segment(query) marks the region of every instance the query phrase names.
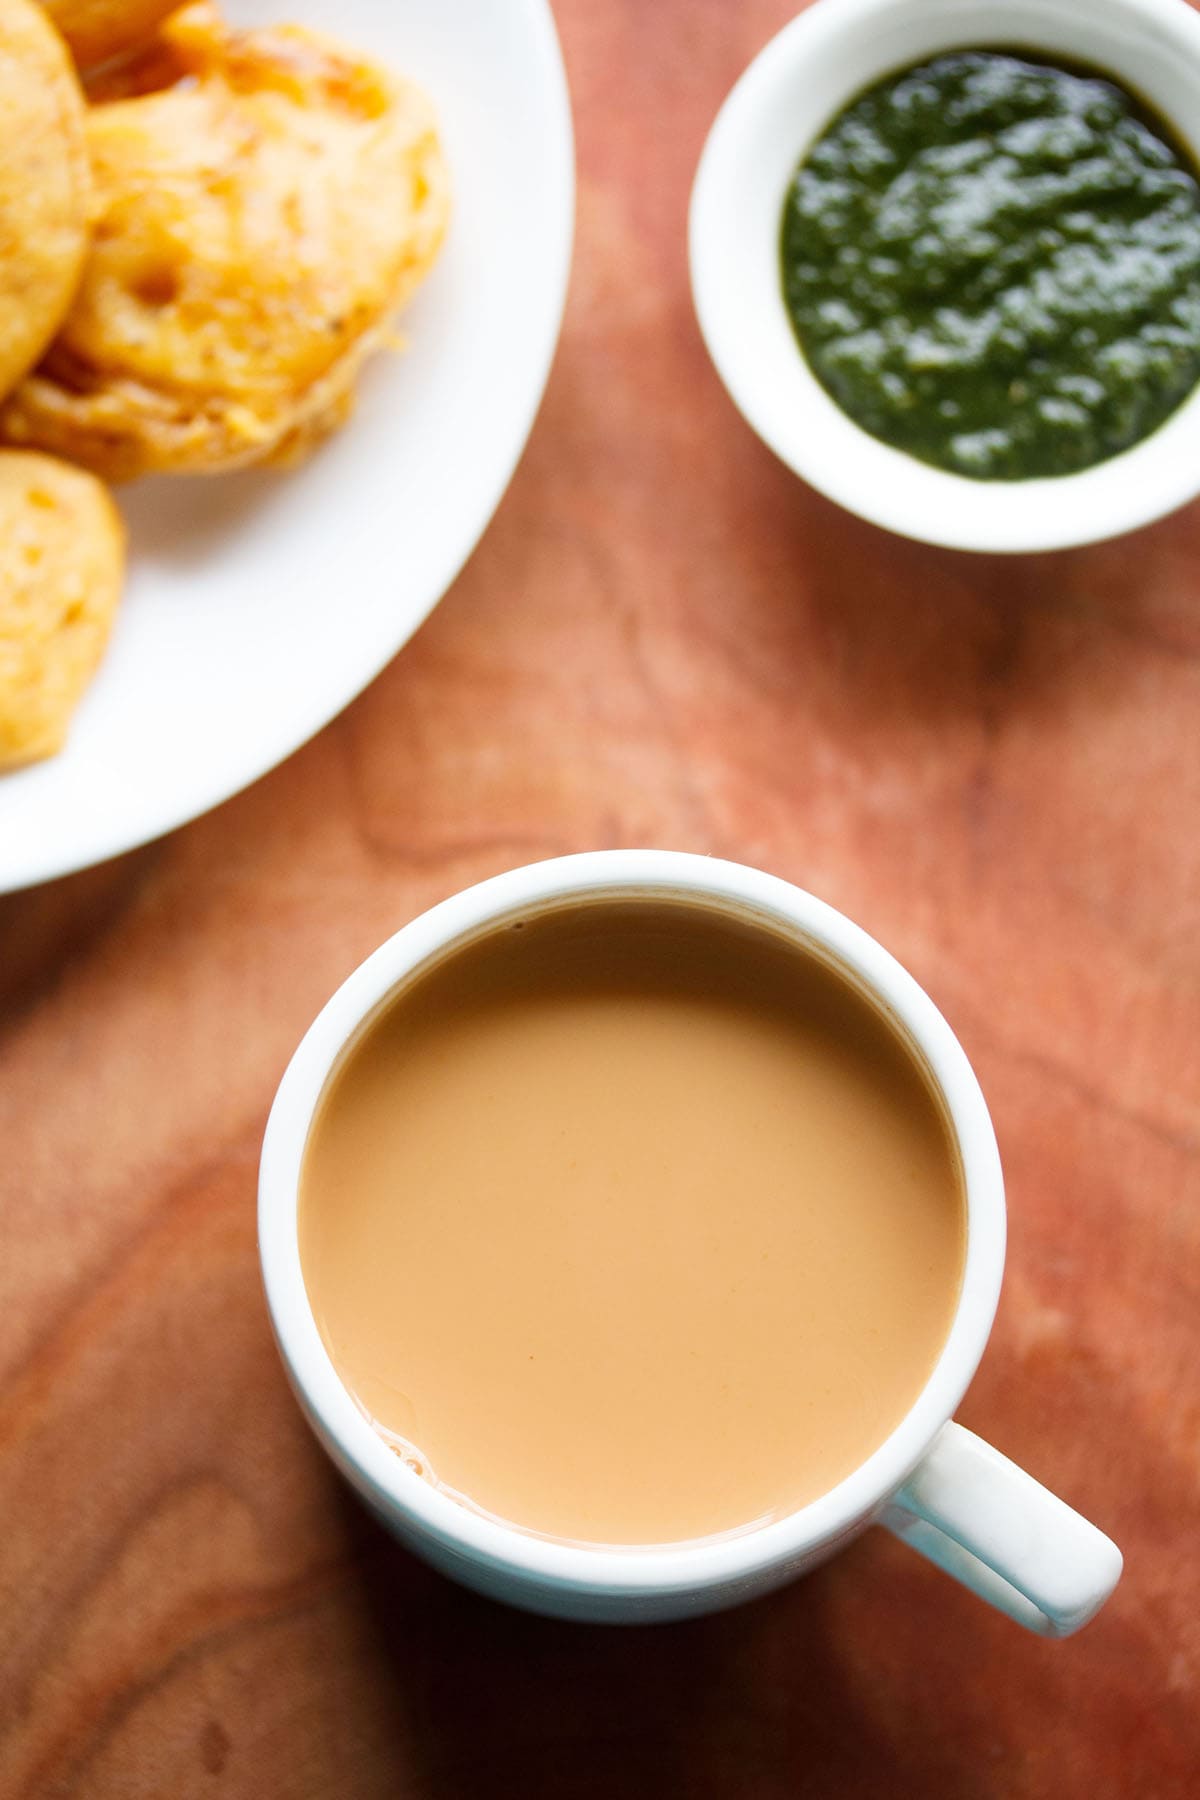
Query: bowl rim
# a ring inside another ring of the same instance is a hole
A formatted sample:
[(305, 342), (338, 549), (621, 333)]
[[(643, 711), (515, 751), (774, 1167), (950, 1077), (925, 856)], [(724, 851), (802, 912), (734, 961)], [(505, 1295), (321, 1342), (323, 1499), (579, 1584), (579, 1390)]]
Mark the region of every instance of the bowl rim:
[[(1163, 423), (1128, 449), (1074, 474), (1013, 481), (974, 480), (927, 464), (869, 433), (842, 410), (815, 378), (795, 338), (778, 277), (778, 232), (771, 240), (778, 319), (786, 326), (787, 362), (774, 320), (768, 338), (743, 326), (764, 324), (760, 271), (736, 277), (728, 246), (742, 208), (733, 170), (753, 159), (752, 141), (767, 108), (824, 82), (820, 120), (798, 136), (788, 166), (794, 168), (815, 137), (866, 85), (906, 66), (903, 58), (872, 67), (872, 31), (884, 27), (934, 32), (942, 47), (916, 50), (912, 63), (953, 48), (1021, 46), (1088, 62), (1140, 96), (1145, 85), (1120, 56), (1088, 50), (1098, 21), (1128, 27), (1126, 43), (1156, 46), (1200, 93), (1200, 14), (1185, 0), (1091, 0), (1086, 17), (1072, 11), (1072, 0), (1018, 0), (1003, 18), (990, 17), (977, 0), (813, 0), (756, 54), (726, 96), (707, 135), (693, 179), (688, 218), (688, 260), (693, 302), (702, 338), (725, 389), (751, 428), (793, 472), (846, 510), (905, 537), (951, 549), (1018, 555), (1071, 548), (1119, 536), (1168, 515), (1200, 494), (1200, 382)], [(1181, 112), (1152, 93), (1146, 97), (1200, 164), (1200, 132)], [(867, 73), (832, 81), (827, 66), (851, 47), (850, 66), (866, 63)], [(780, 394), (785, 385), (798, 410), (785, 419)], [(1059, 40), (1074, 31), (1079, 50), (1068, 52)], [(780, 218), (785, 187), (772, 217)]]

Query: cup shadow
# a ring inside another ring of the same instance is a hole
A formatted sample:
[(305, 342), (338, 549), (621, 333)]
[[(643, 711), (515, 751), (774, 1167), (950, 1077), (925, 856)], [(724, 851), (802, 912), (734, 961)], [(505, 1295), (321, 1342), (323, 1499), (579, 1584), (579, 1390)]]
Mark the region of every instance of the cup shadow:
[(856, 1546), (833, 1564), (775, 1595), (728, 1612), (681, 1623), (629, 1627), (568, 1624), (512, 1610), (463, 1590), (410, 1557), (344, 1490), (339, 1498), (379, 1656), (403, 1718), (414, 1792), (438, 1800), (495, 1800), (546, 1795), (556, 1800), (683, 1800), (792, 1800), (796, 1797), (921, 1794), (926, 1771), (903, 1770), (855, 1699), (853, 1675), (829, 1627), (828, 1607), (837, 1582), (852, 1577)]

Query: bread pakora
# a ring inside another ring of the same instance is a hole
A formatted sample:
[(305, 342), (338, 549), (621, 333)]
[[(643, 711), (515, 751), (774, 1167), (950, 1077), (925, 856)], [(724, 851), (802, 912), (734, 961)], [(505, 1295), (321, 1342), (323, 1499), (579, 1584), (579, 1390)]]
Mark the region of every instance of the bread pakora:
[(79, 67), (85, 70), (126, 52), (150, 37), (163, 18), (178, 7), (179, 0), (40, 0), (67, 43)]
[(110, 496), (98, 479), (42, 454), (0, 450), (0, 770), (52, 755), (62, 747), (73, 712), (104, 652), (121, 590), (124, 564), (124, 527)]
[(385, 339), (393, 314), (431, 267), (444, 234), (449, 188), (431, 106), (420, 91), (330, 41), (296, 26), (234, 32), (204, 3), (185, 7), (166, 22), (161, 35), (185, 80), (159, 91), (92, 107), (87, 130), (98, 199), (94, 246), (68, 319), (41, 366), (19, 386), (0, 413), (0, 436), (65, 455), (114, 481), (157, 471), (205, 472), (305, 454), (350, 409), (352, 384), (366, 356)]
[(62, 41), (32, 0), (0, 0), (0, 124), (5, 138), (0, 167), (0, 396), (8, 391), (40, 357), (66, 315), (82, 273), (88, 242), (91, 187), (85, 143), (83, 95)]

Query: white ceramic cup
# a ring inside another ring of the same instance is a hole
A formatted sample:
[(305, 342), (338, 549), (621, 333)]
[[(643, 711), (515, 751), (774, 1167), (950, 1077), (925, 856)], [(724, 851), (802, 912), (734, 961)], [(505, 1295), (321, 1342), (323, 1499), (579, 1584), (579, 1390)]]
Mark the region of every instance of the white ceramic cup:
[(716, 369), (746, 421), (790, 468), (845, 508), (896, 532), (932, 543), (975, 551), (1018, 552), (1048, 550), (1100, 540), (1145, 524), (1191, 500), (1200, 490), (1200, 387), (1151, 435), (1109, 460), (1075, 474), (1049, 479), (979, 481), (932, 467), (870, 435), (845, 414), (812, 374), (796, 342), (781, 290), (780, 236), (785, 195), (800, 159), (833, 118), (866, 87), (900, 69), (952, 49), (1006, 46), (1101, 67), (1151, 103), (1196, 157), (1200, 151), (1200, 16), (1186, 0), (817, 0), (771, 40), (731, 90), (708, 136), (695, 177), (689, 223), (691, 282), (700, 327)]
[[(988, 1601), (1036, 1632), (1063, 1637), (1088, 1621), (1112, 1591), (1121, 1570), (1121, 1554), (1109, 1539), (1021, 1470), (951, 1419), (984, 1350), (998, 1300), (1005, 1252), (1005, 1212), (1000, 1162), (988, 1111), (972, 1069), (948, 1025), (912, 977), (868, 935), (832, 908), (779, 878), (726, 862), (654, 849), (575, 855), (514, 870), (458, 894), (408, 924), (365, 961), (335, 993), (302, 1040), (280, 1084), (266, 1130), (260, 1172), (259, 1243), (267, 1301), (287, 1372), (311, 1425), (335, 1464), (384, 1523), (412, 1550), (470, 1587), (530, 1609), (576, 1619), (634, 1621), (674, 1618), (721, 1608), (770, 1590), (818, 1564), (870, 1525), (882, 1524)], [(380, 1009), (425, 966), (493, 925), (595, 898), (652, 896), (756, 921), (834, 965), (881, 1009), (925, 1068), (943, 1101), (961, 1159), (967, 1208), (967, 1245), (961, 1293), (949, 1335), (922, 1392), (885, 1442), (836, 1487), (791, 1515), (718, 1541), (640, 1548), (584, 1547), (549, 1540), (482, 1516), (432, 1486), (400, 1460), (374, 1431), (336, 1374), (311, 1313), (301, 1267), (296, 1225), (301, 1160), (314, 1113), (334, 1069)]]

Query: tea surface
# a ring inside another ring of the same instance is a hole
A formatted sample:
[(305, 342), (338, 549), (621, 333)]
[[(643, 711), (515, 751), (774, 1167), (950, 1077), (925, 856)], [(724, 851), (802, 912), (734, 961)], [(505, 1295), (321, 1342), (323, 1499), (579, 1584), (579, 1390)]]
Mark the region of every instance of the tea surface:
[(835, 973), (766, 932), (675, 903), (597, 902), (500, 928), (419, 976), (371, 1025), (338, 1070), (311, 1130), (302, 1175), (300, 1238), (305, 1279), (321, 1334), (343, 1381), (386, 1439), (469, 1504), (530, 1530), (562, 1538), (616, 1544), (668, 1542), (732, 1531), (793, 1510), (836, 1484), (885, 1439), (918, 1394), (946, 1338), (956, 1302), (965, 1244), (961, 1179), (941, 1112), (913, 1058), (879, 1013)]

